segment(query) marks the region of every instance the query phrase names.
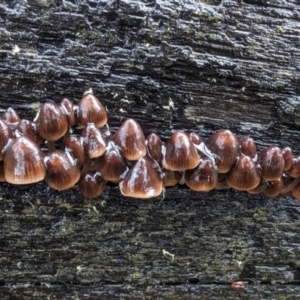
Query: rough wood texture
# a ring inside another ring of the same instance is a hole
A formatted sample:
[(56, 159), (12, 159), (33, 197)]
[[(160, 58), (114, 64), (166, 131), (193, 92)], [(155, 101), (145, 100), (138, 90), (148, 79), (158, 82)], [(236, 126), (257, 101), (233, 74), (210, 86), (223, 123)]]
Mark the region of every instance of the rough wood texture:
[[(228, 128), (237, 133), (253, 137), (260, 149), (272, 144), (288, 145), (299, 155), (300, 97), (299, 79), (300, 57), (300, 6), (297, 0), (276, 0), (236, 1), (226, 0), (207, 3), (189, 0), (175, 1), (85, 0), (81, 1), (35, 0), (20, 1), (2, 0), (0, 6), (1, 63), (0, 68), (1, 108), (15, 107), (24, 118), (34, 118), (39, 103), (49, 99), (57, 101), (66, 95), (79, 100), (84, 91), (90, 88), (103, 100), (109, 112), (109, 126), (113, 132), (125, 118), (132, 117), (138, 120), (146, 133), (154, 132), (165, 138), (175, 129), (197, 131), (204, 139), (217, 129)], [(300, 245), (299, 241), (300, 203), (293, 198), (279, 198), (273, 199), (228, 191), (213, 192), (207, 194), (193, 192), (184, 187), (168, 189), (164, 199), (141, 202), (123, 198), (117, 187), (109, 186), (99, 199), (89, 200), (82, 197), (76, 189), (65, 192), (54, 192), (41, 183), (31, 187), (15, 187), (5, 184), (0, 185), (1, 246), (0, 251), (0, 299), (298, 299), (300, 291)], [(230, 290), (230, 283), (237, 279), (249, 281), (249, 285), (244, 293)]]

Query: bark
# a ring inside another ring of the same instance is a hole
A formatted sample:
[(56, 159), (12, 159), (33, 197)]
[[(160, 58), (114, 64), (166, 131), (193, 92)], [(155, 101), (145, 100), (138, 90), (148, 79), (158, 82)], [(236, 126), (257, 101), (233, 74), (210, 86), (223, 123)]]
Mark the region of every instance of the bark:
[[(300, 39), (300, 6), (296, 0), (218, 1), (141, 1), (125, 0), (107, 1), (89, 0), (75, 1), (36, 0), (18, 1), (2, 0), (0, 6), (1, 63), (0, 68), (1, 108), (14, 107), (23, 118), (33, 119), (41, 102), (49, 100), (59, 101), (66, 96), (78, 101), (87, 89), (91, 88), (103, 101), (109, 113), (110, 130), (114, 132), (127, 117), (136, 118), (146, 134), (154, 132), (166, 140), (174, 130), (196, 131), (205, 139), (216, 130), (227, 128), (238, 134), (252, 136), (260, 150), (270, 145), (290, 146), (297, 156), (299, 151), (300, 101), (299, 95)], [(19, 187), (6, 184), (0, 184), (1, 260), (0, 287), (1, 299), (246, 299), (296, 299), (300, 291), (299, 241), (300, 204), (296, 199), (279, 197), (272, 199), (229, 190), (206, 193), (191, 192), (186, 186), (167, 189), (165, 195), (154, 201), (142, 201), (127, 199), (121, 196), (118, 187), (110, 184), (99, 199), (88, 200), (82, 197), (76, 188), (63, 192), (52, 191), (43, 182), (33, 186)], [(249, 282), (245, 292), (231, 291), (230, 284), (237, 279)]]

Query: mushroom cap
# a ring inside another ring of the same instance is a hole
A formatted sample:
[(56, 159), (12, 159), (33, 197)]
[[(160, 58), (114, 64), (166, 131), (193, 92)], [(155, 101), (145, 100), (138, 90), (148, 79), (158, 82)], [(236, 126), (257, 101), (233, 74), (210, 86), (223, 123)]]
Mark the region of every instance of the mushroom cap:
[(17, 112), (12, 108), (10, 106), (4, 113), (2, 117), (2, 120), (4, 120), (6, 124), (10, 126), (13, 130), (15, 128), (18, 123), (19, 123), (21, 119)]
[(300, 200), (300, 183), (299, 183), (293, 188), (292, 192), (293, 196), (298, 200)]
[(58, 190), (65, 190), (75, 185), (78, 181), (80, 177), (80, 173), (79, 169), (75, 165), (75, 163), (71, 156), (64, 152), (59, 150), (57, 150), (52, 152), (45, 157), (45, 163), (47, 171), (44, 181), (52, 188)]
[(184, 176), (186, 185), (191, 189), (195, 191), (204, 191), (206, 192), (212, 190), (216, 187), (218, 180), (218, 173), (212, 161), (208, 159), (201, 159), (199, 165), (195, 168), (190, 170), (186, 170)]
[(15, 133), (17, 130), (20, 134), (20, 135), (28, 137), (30, 139), (39, 145), (42, 143), (43, 139), (38, 133), (37, 130), (37, 124), (29, 120), (23, 119), (18, 123), (18, 124), (15, 129)]
[(163, 182), (158, 172), (147, 157), (143, 157), (134, 163), (126, 175), (123, 181), (120, 182), (119, 185), (121, 192), (124, 196), (136, 198), (147, 199), (159, 196), (161, 194), (163, 187)]
[(66, 115), (69, 126), (71, 126), (75, 125), (76, 121), (75, 115), (74, 112), (74, 106), (72, 102), (67, 98), (63, 98), (61, 102), (60, 101), (60, 106), (63, 113)]
[(141, 127), (134, 119), (126, 119), (118, 129), (114, 135), (113, 140), (121, 149), (123, 155), (127, 160), (134, 161), (146, 155), (146, 148), (145, 137)]
[(88, 123), (86, 127), (82, 130), (81, 136), (83, 139), (83, 145), (85, 152), (88, 156), (90, 158), (95, 158), (100, 156), (104, 154), (106, 150), (106, 143), (101, 133), (94, 123)]
[(44, 155), (41, 151), (38, 145), (32, 141), (28, 138), (23, 136), (24, 137), (19, 137), (14, 140), (5, 153), (4, 160), (4, 168), (5, 178), (7, 182), (14, 184), (27, 184), (34, 183), (40, 181), (44, 179), (46, 173), (46, 169), (44, 163)]
[(188, 134), (189, 137), (191, 142), (196, 145), (200, 145), (203, 142), (200, 136), (194, 132), (192, 132)]
[(230, 171), (236, 160), (236, 158), (239, 152), (239, 143), (237, 137), (229, 130), (220, 130), (209, 137), (207, 141), (207, 145), (210, 150), (216, 155), (216, 164), (218, 168), (219, 173), (226, 173)]
[(82, 175), (79, 182), (79, 190), (83, 195), (84, 197), (91, 198), (95, 198), (101, 195), (104, 190), (106, 183), (102, 178), (100, 173), (96, 171), (94, 172), (89, 172)]
[(147, 136), (146, 141), (148, 152), (151, 157), (159, 163), (161, 162), (162, 156), (162, 142), (160, 138), (156, 134), (152, 133)]
[(8, 144), (12, 139), (14, 135), (13, 134), (12, 129), (4, 122), (6, 121), (0, 120), (0, 161), (2, 161), (4, 156), (3, 153), (4, 150)]
[(268, 181), (267, 183), (267, 187), (264, 191), (264, 194), (268, 197), (272, 198), (277, 197), (285, 186), (284, 181), (282, 177), (281, 175), (281, 177), (273, 181)]
[(53, 102), (45, 102), (42, 106), (40, 111), (36, 122), (37, 124), (38, 134), (45, 139), (49, 141), (55, 141), (65, 135), (68, 129), (68, 121), (66, 116), (59, 105)]
[(288, 173), (291, 177), (295, 178), (299, 178), (300, 176), (300, 156), (293, 158), (292, 163), (292, 167), (290, 169)]
[(255, 158), (256, 154), (256, 146), (253, 139), (247, 136), (239, 136), (237, 137), (240, 145), (240, 152), (243, 154), (248, 156), (252, 158)]
[(262, 172), (262, 178), (268, 181), (273, 181), (279, 179), (282, 175), (284, 171), (285, 165), (285, 161), (280, 148), (275, 146), (270, 146), (262, 151), (259, 155), (259, 162), (261, 166)]
[(88, 123), (94, 123), (96, 127), (100, 127), (107, 123), (107, 115), (106, 111), (104, 107), (97, 97), (90, 93), (89, 93), (85, 95), (84, 95), (78, 104), (78, 118), (77, 122), (80, 127), (86, 127)]
[(190, 140), (188, 135), (183, 132), (177, 132), (173, 133), (169, 140), (168, 140), (163, 148), (163, 159), (162, 163), (164, 168), (169, 170), (176, 171), (191, 169), (195, 168), (200, 162), (200, 157), (194, 145)]
[(77, 160), (77, 166), (81, 166), (84, 163), (85, 159), (85, 154), (83, 146), (83, 139), (81, 136), (77, 135), (72, 135), (70, 136), (64, 140), (64, 144), (63, 145), (64, 151), (70, 153), (72, 157), (76, 160)]
[(285, 147), (282, 149), (282, 153), (285, 163), (284, 171), (287, 171), (291, 169), (293, 164), (293, 155), (292, 151), (290, 147)]
[(261, 176), (257, 164), (252, 159), (252, 158), (246, 155), (239, 156), (235, 165), (230, 171), (230, 172), (226, 174), (226, 180), (229, 186), (237, 190), (244, 191), (252, 190), (258, 186), (261, 180)]
[(115, 145), (113, 141), (109, 141), (105, 154), (95, 160), (95, 169), (100, 172), (102, 178), (106, 181), (110, 181), (116, 183), (117, 183), (121, 180), (121, 176), (124, 172), (126, 169), (126, 164), (121, 154), (117, 145)]

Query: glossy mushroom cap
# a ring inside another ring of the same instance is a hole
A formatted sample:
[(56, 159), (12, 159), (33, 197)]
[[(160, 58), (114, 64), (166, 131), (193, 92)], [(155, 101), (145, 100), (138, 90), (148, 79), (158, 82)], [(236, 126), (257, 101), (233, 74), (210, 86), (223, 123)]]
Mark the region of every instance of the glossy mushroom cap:
[(64, 151), (70, 153), (70, 154), (73, 158), (73, 159), (77, 160), (77, 166), (81, 166), (84, 163), (85, 159), (85, 154), (83, 146), (83, 139), (81, 136), (77, 135), (72, 135), (65, 139), (63, 147)]
[(156, 134), (152, 133), (148, 135), (146, 141), (148, 152), (151, 157), (159, 163), (161, 162), (162, 156), (162, 142), (161, 140)]
[(80, 127), (86, 127), (88, 123), (94, 123), (96, 127), (100, 127), (106, 124), (107, 122), (107, 115), (106, 111), (104, 107), (97, 97), (90, 93), (87, 93), (89, 94), (84, 95), (78, 104), (78, 118), (77, 122)]
[(4, 113), (2, 117), (2, 120), (13, 129), (15, 128), (20, 121), (21, 119), (18, 114), (14, 109), (9, 107)]
[(119, 185), (121, 192), (124, 196), (136, 198), (147, 199), (159, 196), (163, 189), (163, 182), (158, 172), (147, 157), (143, 157), (136, 161), (126, 175), (123, 181), (120, 182)]
[(250, 157), (245, 155), (240, 155), (234, 167), (230, 171), (230, 172), (226, 174), (226, 180), (229, 186), (237, 190), (244, 191), (252, 190), (258, 186), (261, 180), (261, 177), (257, 165)]
[(19, 137), (14, 140), (5, 153), (4, 160), (4, 169), (5, 177), (6, 181), (12, 184), (27, 184), (34, 183), (40, 181), (44, 179), (46, 173), (46, 169), (44, 163), (44, 156), (40, 149), (38, 145), (26, 137)]
[(95, 158), (100, 156), (104, 154), (106, 150), (106, 143), (100, 131), (96, 127), (94, 123), (88, 123), (86, 127), (82, 130), (81, 136), (83, 139), (83, 145), (85, 152), (89, 158)]
[(259, 155), (259, 162), (261, 166), (262, 172), (262, 178), (268, 181), (273, 181), (279, 179), (282, 175), (284, 171), (285, 165), (285, 161), (283, 157), (281, 149), (278, 147), (272, 146), (263, 150)]
[(14, 136), (12, 131), (10, 127), (2, 120), (0, 120), (0, 161), (4, 160), (3, 159), (3, 152), (6, 147), (11, 140), (12, 140), (13, 136)]
[(68, 121), (66, 115), (62, 111), (61, 106), (53, 102), (45, 102), (42, 106), (37, 119), (37, 124), (38, 134), (45, 139), (49, 141), (55, 141), (65, 135), (68, 130)]
[(245, 155), (249, 156), (251, 158), (255, 158), (256, 154), (256, 146), (253, 139), (247, 136), (246, 137), (242, 136), (238, 136), (238, 140), (240, 145), (240, 152)]
[(273, 181), (268, 181), (267, 183), (267, 187), (264, 191), (264, 193), (267, 197), (274, 198), (272, 197), (277, 197), (283, 189), (285, 185), (283, 180), (282, 175), (280, 178)]
[(96, 171), (94, 172), (89, 172), (82, 175), (79, 182), (79, 190), (83, 195), (84, 197), (91, 198), (95, 198), (101, 195), (104, 190), (106, 183), (102, 178), (100, 173)]
[(190, 140), (188, 135), (182, 132), (174, 132), (163, 148), (163, 160), (162, 164), (164, 168), (169, 170), (176, 171), (192, 169), (198, 165), (200, 161), (200, 157), (194, 145)]
[(146, 144), (144, 135), (142, 130), (139, 124), (135, 120), (131, 119), (126, 119), (122, 124), (116, 132), (113, 137), (113, 141), (120, 147), (123, 155), (127, 160), (134, 161), (146, 155)]
[(199, 135), (193, 132), (192, 132), (188, 134), (189, 137), (191, 142), (196, 145), (199, 145), (203, 142)]
[(231, 131), (227, 130), (222, 130), (215, 133), (208, 139), (207, 144), (208, 148), (216, 155), (216, 164), (218, 168), (219, 173), (226, 173), (230, 171), (234, 164), (237, 156), (239, 152), (239, 143), (237, 138)]
[(75, 165), (75, 163), (71, 156), (66, 153), (62, 151), (57, 150), (50, 153), (50, 154), (45, 157), (45, 163), (47, 171), (44, 181), (52, 188), (58, 190), (65, 190), (70, 188), (75, 185), (78, 181), (80, 177), (80, 173), (79, 169)]
[(76, 121), (75, 115), (74, 112), (74, 106), (72, 102), (67, 98), (63, 98), (61, 102), (60, 101), (60, 106), (62, 110), (62, 112), (66, 115), (69, 126), (71, 126), (75, 125)]
[(300, 176), (300, 158), (299, 156), (294, 158), (293, 157), (292, 164), (292, 165), (289, 171), (288, 172), (289, 175), (294, 178), (299, 178)]
[(22, 119), (18, 124), (15, 129), (15, 133), (17, 130), (19, 134), (27, 137), (39, 145), (42, 143), (43, 139), (38, 133), (37, 131), (37, 127), (36, 123), (33, 122), (25, 119)]
[(117, 183), (121, 180), (121, 176), (124, 172), (126, 169), (126, 164), (120, 152), (118, 147), (115, 145), (113, 141), (110, 141), (107, 146), (107, 150), (104, 155), (96, 159), (95, 164), (95, 169), (99, 171), (101, 175), (102, 178), (106, 181)]
[(293, 164), (293, 155), (292, 151), (290, 147), (285, 147), (282, 149), (282, 153), (285, 163), (284, 171), (286, 171), (290, 170)]
[(195, 169), (187, 170), (185, 172), (184, 176), (186, 185), (191, 189), (195, 191), (202, 191), (206, 192), (212, 190), (216, 187), (218, 180), (218, 173), (212, 161), (208, 159), (201, 159), (200, 163), (199, 164)]

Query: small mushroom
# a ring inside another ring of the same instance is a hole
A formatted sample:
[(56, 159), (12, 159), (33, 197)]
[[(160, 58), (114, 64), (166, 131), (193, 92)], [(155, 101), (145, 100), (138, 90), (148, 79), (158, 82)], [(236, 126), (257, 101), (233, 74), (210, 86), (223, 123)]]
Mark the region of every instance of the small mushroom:
[(218, 168), (218, 173), (226, 173), (230, 171), (234, 164), (237, 156), (239, 152), (239, 143), (237, 137), (229, 130), (222, 130), (213, 134), (207, 141), (207, 145), (210, 150), (216, 155), (216, 164)]
[(163, 148), (163, 160), (162, 164), (164, 168), (169, 170), (176, 171), (191, 169), (195, 168), (200, 162), (200, 157), (194, 145), (190, 140), (188, 135), (183, 132), (174, 132)]
[(78, 105), (78, 118), (77, 122), (80, 127), (85, 127), (90, 123), (94, 123), (96, 127), (100, 127), (107, 123), (107, 115), (106, 111), (104, 107), (97, 97), (90, 93), (86, 93), (79, 102)]
[(2, 120), (0, 120), (0, 161), (4, 160), (3, 159), (3, 152), (5, 148), (6, 148), (8, 144), (12, 139), (14, 136), (14, 135), (11, 128)]
[(94, 123), (88, 123), (86, 127), (82, 130), (81, 136), (83, 140), (83, 145), (85, 152), (90, 159), (98, 157), (104, 154), (106, 150), (106, 143), (101, 133)]
[(226, 175), (226, 180), (229, 186), (237, 190), (244, 191), (252, 190), (258, 186), (261, 180), (261, 176), (257, 165), (252, 158), (246, 155), (240, 155), (237, 160), (235, 165)]
[(15, 129), (15, 128), (20, 121), (21, 119), (17, 112), (12, 108), (10, 106), (4, 113), (2, 117), (2, 119), (11, 129)]
[(95, 198), (101, 195), (104, 190), (106, 183), (102, 178), (100, 173), (96, 171), (94, 172), (89, 172), (82, 175), (79, 182), (79, 190), (83, 195), (84, 197), (91, 198)]
[(40, 149), (38, 145), (25, 136), (14, 139), (5, 152), (4, 159), (4, 169), (5, 177), (6, 181), (12, 184), (29, 184), (34, 183), (40, 181), (44, 179), (46, 173), (46, 169), (44, 163), (44, 156)]
[(147, 157), (143, 157), (134, 163), (126, 175), (123, 181), (120, 182), (119, 185), (121, 192), (124, 196), (136, 198), (147, 199), (159, 196), (163, 189), (163, 182), (161, 178), (159, 173)]
[(80, 170), (76, 167), (75, 162), (69, 154), (59, 150), (55, 150), (49, 154), (45, 158), (45, 163), (47, 171), (46, 175), (44, 179), (48, 186), (54, 189), (59, 190), (65, 190), (70, 188), (75, 185), (78, 181), (80, 177)]
[(125, 158), (130, 161), (134, 161), (146, 155), (146, 144), (144, 135), (142, 130), (139, 124), (135, 120), (131, 119), (126, 119), (116, 132), (113, 137), (113, 141), (121, 148), (122, 153)]
[(218, 180), (218, 173), (213, 163), (210, 159), (201, 159), (199, 165), (195, 168), (190, 170), (186, 170), (184, 176), (186, 185), (191, 189), (195, 191), (202, 191), (207, 192), (214, 189), (216, 187)]
[(247, 136), (238, 136), (238, 140), (240, 145), (240, 152), (245, 155), (249, 156), (250, 158), (254, 159), (256, 155), (256, 146), (253, 139)]
[(102, 178), (106, 181), (117, 183), (121, 180), (121, 176), (124, 172), (126, 169), (126, 164), (121, 154), (118, 146), (112, 141), (110, 141), (107, 146), (105, 154), (95, 160), (94, 165), (95, 165), (94, 169), (98, 170), (100, 173)]
[(63, 149), (66, 152), (70, 153), (71, 156), (77, 161), (76, 165), (80, 168), (83, 164), (85, 160), (85, 154), (83, 146), (83, 139), (81, 136), (77, 135), (72, 135), (70, 136), (64, 140)]
[(20, 135), (28, 137), (30, 139), (39, 145), (43, 142), (43, 138), (39, 135), (37, 131), (37, 124), (29, 120), (23, 119), (18, 123), (18, 124), (15, 129), (15, 132), (18, 132)]
[(152, 133), (147, 136), (146, 141), (148, 153), (153, 159), (159, 163), (161, 162), (162, 156), (162, 142), (160, 138), (156, 134)]
[(268, 181), (273, 181), (279, 179), (282, 175), (284, 171), (285, 165), (285, 161), (280, 148), (275, 146), (271, 146), (263, 150), (259, 155), (259, 162), (261, 166), (262, 172), (262, 178)]
[(76, 121), (76, 120), (74, 112), (74, 106), (72, 102), (67, 98), (63, 98), (61, 102), (60, 101), (60, 106), (63, 113), (64, 114), (66, 115), (69, 126), (71, 126), (75, 125)]

